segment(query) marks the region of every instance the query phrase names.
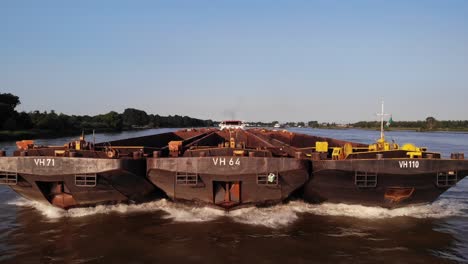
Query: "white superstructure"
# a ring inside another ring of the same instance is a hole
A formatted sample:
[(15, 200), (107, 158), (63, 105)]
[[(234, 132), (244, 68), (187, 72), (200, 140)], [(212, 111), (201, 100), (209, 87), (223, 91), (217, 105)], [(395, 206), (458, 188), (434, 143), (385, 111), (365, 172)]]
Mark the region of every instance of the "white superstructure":
[(243, 121), (237, 120), (224, 120), (226, 121), (222, 121), (219, 125), (221, 130), (226, 129), (243, 129), (245, 128), (245, 124)]

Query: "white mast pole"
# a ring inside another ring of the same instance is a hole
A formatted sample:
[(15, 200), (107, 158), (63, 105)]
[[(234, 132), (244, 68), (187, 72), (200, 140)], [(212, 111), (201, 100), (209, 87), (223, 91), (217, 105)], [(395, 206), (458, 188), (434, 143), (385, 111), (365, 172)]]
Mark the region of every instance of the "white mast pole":
[(379, 138), (384, 139), (384, 129), (383, 125), (384, 121), (384, 102), (382, 99), (382, 103), (381, 108), (382, 108), (381, 117), (381, 137)]

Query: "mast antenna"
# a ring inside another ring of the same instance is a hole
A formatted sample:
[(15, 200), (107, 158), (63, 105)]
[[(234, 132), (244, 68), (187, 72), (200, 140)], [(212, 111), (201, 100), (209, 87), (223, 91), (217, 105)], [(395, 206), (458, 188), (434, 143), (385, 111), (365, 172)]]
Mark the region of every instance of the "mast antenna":
[(380, 130), (380, 140), (385, 140), (384, 133), (384, 116), (387, 116), (391, 114), (386, 114), (384, 111), (384, 102), (382, 99), (381, 104), (381, 113), (376, 114), (379, 116), (380, 116), (380, 121), (381, 125)]

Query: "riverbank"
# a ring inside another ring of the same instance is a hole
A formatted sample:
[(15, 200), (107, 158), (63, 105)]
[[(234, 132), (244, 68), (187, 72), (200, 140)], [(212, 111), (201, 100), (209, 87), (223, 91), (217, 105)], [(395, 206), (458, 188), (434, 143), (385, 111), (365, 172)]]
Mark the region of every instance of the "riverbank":
[[(468, 128), (445, 128), (431, 129), (431, 130), (423, 128), (405, 127), (394, 127), (390, 128), (386, 127), (384, 131), (399, 131), (420, 132), (451, 132), (468, 133)], [(337, 130), (344, 130), (355, 129), (367, 131), (380, 131), (380, 127), (378, 128), (360, 127), (352, 126), (348, 127), (340, 126), (325, 126), (323, 127), (303, 127), (306, 128), (314, 129)], [(288, 127), (291, 128), (297, 128), (295, 127)], [(280, 128), (283, 129), (285, 128)]]
[[(395, 127), (391, 128), (385, 128), (385, 131), (402, 131), (421, 132), (455, 132), (468, 133), (468, 128), (445, 128), (427, 129), (423, 128), (405, 127)], [(380, 131), (380, 128), (374, 128), (354, 127), (349, 127), (355, 129), (369, 130), (376, 131)]]

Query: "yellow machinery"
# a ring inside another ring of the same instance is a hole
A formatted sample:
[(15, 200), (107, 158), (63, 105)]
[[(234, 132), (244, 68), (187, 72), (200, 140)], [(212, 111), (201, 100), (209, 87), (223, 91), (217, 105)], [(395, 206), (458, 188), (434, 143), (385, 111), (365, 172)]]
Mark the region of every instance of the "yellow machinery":
[(376, 143), (372, 144), (369, 145), (368, 150), (371, 151), (384, 151), (397, 150), (399, 149), (399, 145), (395, 143), (390, 143), (385, 140), (385, 138), (379, 138)]
[(353, 147), (351, 143), (346, 143), (343, 148), (344, 154), (343, 152), (345, 159), (349, 154), (353, 153)]
[(332, 159), (335, 160), (341, 160), (345, 158), (343, 148), (339, 147), (334, 147), (333, 150), (332, 155)]
[(315, 145), (316, 145), (316, 152), (328, 152), (328, 142), (324, 141), (324, 142), (317, 141)]

